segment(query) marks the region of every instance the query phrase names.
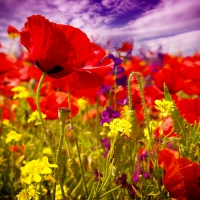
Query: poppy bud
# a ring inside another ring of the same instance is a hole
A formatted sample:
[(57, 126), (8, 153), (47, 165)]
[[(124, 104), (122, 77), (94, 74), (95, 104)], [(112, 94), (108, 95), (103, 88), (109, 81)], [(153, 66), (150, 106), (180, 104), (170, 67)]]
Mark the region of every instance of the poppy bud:
[(60, 121), (60, 125), (64, 125), (65, 121), (67, 118), (70, 112), (71, 112), (68, 108), (64, 107), (60, 107), (58, 110), (58, 117)]
[[(138, 123), (136, 114), (134, 110), (128, 110), (127, 114), (126, 115), (126, 119), (132, 126), (132, 130), (131, 139), (134, 140), (137, 134), (138, 127)], [(134, 131), (134, 135), (133, 133)]]
[(134, 110), (128, 110), (126, 117), (126, 120), (133, 126), (137, 120), (136, 115)]

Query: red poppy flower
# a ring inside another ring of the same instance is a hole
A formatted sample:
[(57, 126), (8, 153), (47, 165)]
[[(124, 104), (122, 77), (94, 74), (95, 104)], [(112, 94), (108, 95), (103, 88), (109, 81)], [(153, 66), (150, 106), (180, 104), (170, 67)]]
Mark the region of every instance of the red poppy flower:
[(126, 42), (124, 43), (123, 43), (121, 48), (118, 49), (118, 51), (125, 52), (134, 50), (133, 49), (133, 43), (131, 44)]
[(12, 119), (13, 120), (15, 116), (15, 113), (10, 110), (9, 107), (8, 107), (4, 105), (0, 105), (0, 109), (2, 110), (2, 119), (6, 119), (11, 120)]
[(39, 15), (33, 15), (29, 17), (28, 16), (28, 20), (25, 24), (20, 33), (21, 37), (21, 43), (25, 46), (32, 56), (35, 63), (40, 70), (47, 73), (50, 76), (54, 78), (62, 78), (76, 72), (77, 78), (81, 76), (86, 76), (85, 81), (88, 77), (87, 75), (93, 74), (102, 75), (101, 71), (107, 70), (107, 71), (111, 70), (112, 66), (108, 65), (104, 67), (92, 67), (97, 65), (100, 60), (105, 56), (105, 52), (100, 46), (96, 55), (97, 45), (90, 42), (86, 34), (80, 30), (71, 26), (67, 25), (62, 25), (51, 22), (43, 16)]
[(181, 116), (183, 116), (189, 123), (193, 124), (195, 120), (198, 122), (200, 121), (200, 99), (196, 98), (188, 99), (184, 98), (182, 99), (177, 102), (177, 106), (181, 114)]
[[(68, 107), (69, 109), (68, 102), (68, 96), (66, 93), (62, 92), (58, 92), (52, 91), (48, 96), (42, 97), (40, 101), (41, 109), (42, 113), (43, 113), (47, 115), (46, 119), (52, 119), (50, 120), (58, 119), (58, 108), (63, 107)], [(32, 98), (28, 98), (25, 100), (27, 100), (30, 106), (33, 111), (37, 110), (36, 103), (35, 105), (35, 100)], [(72, 115), (75, 116), (78, 112), (78, 107), (75, 105), (74, 100), (75, 99), (71, 98), (72, 104)]]
[(183, 78), (178, 71), (173, 68), (164, 68), (153, 74), (153, 78), (156, 86), (161, 90), (163, 91), (164, 83), (166, 84), (170, 93), (175, 93), (181, 90), (183, 86), (184, 82), (184, 80)]
[(13, 145), (11, 146), (10, 147), (10, 151), (16, 153), (22, 153), (24, 151), (25, 147), (21, 145), (21, 146), (14, 145), (16, 146)]
[(14, 69), (14, 64), (8, 59), (6, 54), (1, 52), (0, 55), (0, 74), (4, 73), (12, 69)]
[(6, 55), (2, 53), (2, 55), (0, 52), (0, 91), (1, 95), (5, 96), (6, 97), (12, 97), (14, 93), (10, 90), (14, 87), (19, 85), (20, 79), (20, 74), (18, 70), (16, 69), (14, 64), (6, 58)]
[(182, 63), (181, 67), (180, 68), (181, 73), (185, 79), (190, 80), (196, 80), (200, 79), (200, 56), (196, 56), (194, 57), (187, 57), (183, 59), (181, 63)]
[(150, 85), (152, 86), (148, 86), (144, 88), (144, 93), (147, 106), (151, 106), (152, 110), (156, 109), (155, 108), (155, 100), (160, 99), (160, 100), (164, 98), (164, 93), (160, 90), (154, 85)]
[(9, 34), (9, 37), (13, 39), (19, 36), (19, 31), (14, 27), (10, 25), (9, 25), (7, 29), (7, 33)]
[[(67, 76), (63, 78), (57, 79), (52, 78), (47, 76), (45, 77), (45, 81), (51, 82), (54, 87), (61, 89), (61, 90), (66, 92), (70, 90), (71, 91), (82, 90), (92, 88), (98, 88), (102, 85), (104, 81), (104, 77), (110, 70), (110, 61), (106, 59), (104, 59), (104, 60), (100, 65), (99, 67), (95, 67), (97, 72), (93, 71), (94, 72), (87, 71), (81, 72), (74, 72)], [(34, 67), (30, 67), (29, 70), (29, 75), (34, 78), (34, 79), (39, 80), (42, 74), (42, 73), (38, 68)], [(106, 67), (106, 63), (109, 62), (109, 63)]]
[(182, 89), (183, 92), (189, 95), (200, 95), (200, 79), (198, 80), (192, 80), (194, 81), (190, 80), (186, 80), (183, 88)]
[(167, 117), (164, 121), (164, 123), (158, 126), (154, 132), (154, 134), (158, 139), (160, 135), (160, 130), (164, 131), (163, 132), (161, 136), (163, 137), (167, 135), (169, 136), (167, 137), (179, 137), (179, 135), (171, 130), (173, 130), (173, 121), (171, 117)]
[(169, 55), (165, 54), (163, 56), (163, 67), (158, 67), (158, 71), (153, 73), (153, 79), (155, 83), (155, 84), (159, 89), (163, 91), (163, 84), (165, 83), (167, 86), (170, 93), (175, 93), (179, 91), (183, 88), (184, 84), (184, 80), (185, 81), (181, 74), (180, 69), (181, 64), (178, 57), (170, 57)]
[(9, 25), (7, 29), (7, 33), (9, 34), (16, 33), (18, 34), (19, 32), (16, 28), (10, 25)]
[(131, 59), (127, 60), (120, 65), (125, 69), (124, 75), (128, 75), (132, 72), (134, 71), (136, 72), (140, 72), (145, 77), (149, 75), (151, 73), (150, 66), (146, 65), (140, 58), (132, 56)]
[(165, 169), (164, 184), (166, 188), (170, 194), (172, 198), (179, 200), (199, 200), (200, 198), (200, 165), (196, 163), (191, 162), (191, 161), (185, 158), (181, 158), (177, 159), (175, 157), (170, 151), (166, 150), (162, 150), (158, 152), (159, 156), (158, 160), (159, 164), (163, 164)]

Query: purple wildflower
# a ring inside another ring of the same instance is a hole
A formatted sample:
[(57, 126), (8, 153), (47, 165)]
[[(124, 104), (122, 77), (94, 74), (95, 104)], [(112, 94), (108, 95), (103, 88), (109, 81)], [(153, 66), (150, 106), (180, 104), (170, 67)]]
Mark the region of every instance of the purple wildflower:
[(127, 178), (126, 174), (123, 173), (120, 178), (119, 176), (116, 180), (116, 184), (119, 185), (121, 184), (123, 189), (124, 188), (127, 186), (126, 178)]
[(108, 57), (109, 58), (113, 60), (114, 62), (114, 66), (120, 65), (122, 62), (122, 60), (121, 59), (116, 57), (112, 54), (109, 54)]
[[(130, 193), (130, 195), (134, 200), (135, 196), (135, 192), (131, 184), (127, 184), (127, 187)], [(135, 185), (133, 186), (136, 187), (138, 189)]]
[(143, 176), (145, 179), (149, 179), (150, 177), (148, 172), (144, 172), (143, 175)]
[(136, 169), (134, 173), (133, 174), (132, 181), (135, 182), (139, 181), (139, 176), (142, 172), (142, 168), (141, 168), (139, 163), (140, 162), (136, 163)]
[(119, 67), (115, 66), (114, 67), (111, 73), (114, 74), (115, 74), (115, 70), (117, 69), (117, 70), (116, 74), (118, 75), (122, 74), (125, 70), (123, 67), (117, 66)]
[(122, 99), (117, 101), (119, 105), (123, 106), (128, 104), (128, 99), (126, 98), (124, 99)]
[(101, 140), (102, 145), (105, 149), (106, 147), (106, 151), (105, 151), (103, 156), (105, 157), (103, 158), (107, 157), (109, 151), (111, 146), (110, 142), (108, 138), (105, 138)]
[(145, 172), (141, 166), (140, 168), (140, 164), (138, 161), (136, 164), (136, 169), (134, 173), (133, 174), (132, 180), (135, 184), (138, 180), (139, 182), (139, 176), (141, 175), (144, 177), (142, 178), (148, 179), (150, 177), (148, 172)]
[(120, 117), (120, 112), (116, 110), (114, 110), (112, 106), (106, 107), (106, 110), (103, 111), (101, 115), (101, 117), (100, 124), (102, 125), (107, 122), (107, 123), (111, 122), (114, 118), (116, 118)]
[(132, 185), (126, 182), (128, 181), (126, 181), (127, 177), (126, 174), (123, 173), (120, 178), (119, 176), (116, 180), (116, 184), (119, 185), (121, 184), (123, 186), (121, 186), (123, 189), (127, 187), (128, 191), (129, 189), (130, 195), (133, 199), (135, 196), (135, 191), (133, 189)]
[(126, 87), (127, 83), (127, 78), (129, 77), (125, 75), (121, 77), (116, 79), (116, 84), (119, 86), (120, 85), (124, 87)]
[(144, 161), (142, 160), (147, 161), (148, 157), (148, 152), (145, 150), (143, 150), (142, 154), (138, 157), (139, 161)]
[(97, 183), (102, 176), (103, 178), (103, 174), (96, 169), (95, 168), (94, 175), (95, 179), (94, 179)]
[(98, 93), (97, 92), (98, 95), (102, 94), (107, 93), (110, 91), (111, 86), (102, 85), (102, 86)]

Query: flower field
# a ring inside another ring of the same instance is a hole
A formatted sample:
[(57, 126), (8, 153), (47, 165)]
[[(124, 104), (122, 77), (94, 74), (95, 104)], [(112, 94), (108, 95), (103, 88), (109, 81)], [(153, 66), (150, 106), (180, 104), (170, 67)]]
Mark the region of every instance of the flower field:
[(200, 98), (200, 52), (195, 52), (192, 56), (172, 55), (164, 53), (160, 50), (153, 52), (141, 48), (140, 54), (136, 56), (131, 53), (135, 45), (127, 42), (112, 51), (109, 47), (104, 48), (90, 41), (85, 33), (79, 29), (68, 25), (57, 24), (40, 15), (31, 15), (20, 31), (10, 25), (7, 32), (13, 44), (19, 38), (20, 44), (17, 54), (12, 52), (12, 45), (6, 53), (0, 52), (0, 195), (0, 199), (23, 200), (66, 200), (117, 200), (121, 199), (150, 200), (200, 200)]

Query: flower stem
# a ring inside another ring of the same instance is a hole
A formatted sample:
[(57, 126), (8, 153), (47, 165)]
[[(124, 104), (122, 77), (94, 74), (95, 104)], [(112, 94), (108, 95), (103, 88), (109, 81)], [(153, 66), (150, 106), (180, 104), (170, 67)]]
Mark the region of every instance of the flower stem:
[[(55, 164), (59, 165), (58, 164), (58, 160), (59, 161), (60, 154), (62, 147), (64, 135), (65, 131), (64, 133), (64, 124), (62, 123), (60, 123), (60, 139), (58, 147), (58, 150), (56, 156)], [(56, 170), (55, 168), (55, 177), (54, 177), (56, 181), (54, 183), (53, 186), (52, 200), (56, 199), (55, 198), (56, 188), (56, 182), (58, 180), (59, 172), (59, 166)], [(60, 189), (63, 190), (63, 189), (64, 188)], [(61, 184), (60, 186), (62, 186)]]
[(114, 73), (115, 82), (114, 83), (114, 108), (116, 111), (117, 107), (117, 83), (116, 85), (117, 73), (118, 67), (116, 66)]
[(78, 141), (76, 137), (76, 145), (78, 153), (79, 160), (81, 168), (82, 178), (83, 176), (83, 181), (85, 189), (86, 195), (86, 200), (88, 196), (89, 196), (86, 183), (86, 179), (85, 179), (83, 167), (80, 155), (80, 149), (79, 151)]
[[(150, 136), (150, 140), (152, 141), (152, 135), (150, 130), (149, 121), (149, 117), (147, 113), (147, 111), (144, 95), (143, 88), (141, 80), (139, 74), (136, 72), (132, 72), (129, 77), (128, 84), (128, 91), (131, 91), (131, 82), (132, 76), (136, 76), (138, 83), (141, 97), (142, 101), (142, 103), (143, 107), (146, 120), (147, 126), (148, 131)], [(129, 109), (132, 108), (132, 96), (130, 92), (129, 95)]]
[(50, 148), (53, 159), (54, 162), (54, 152), (49, 136), (46, 130), (45, 125), (43, 120), (41, 111), (39, 97), (40, 99), (40, 92), (42, 84), (43, 81), (46, 75), (46, 73), (44, 72), (41, 77), (37, 88), (36, 95), (36, 103), (39, 116), (42, 126), (42, 130), (46, 139), (47, 144), (49, 147)]
[[(79, 160), (81, 168), (82, 178), (83, 176), (83, 181), (85, 189), (86, 195), (86, 200), (89, 195), (87, 190), (86, 181), (85, 179), (83, 167), (80, 155), (80, 152), (78, 144), (78, 139), (76, 136), (76, 145), (78, 153)], [(71, 102), (70, 91), (68, 91), (68, 100), (69, 108), (71, 111)], [(70, 121), (72, 128), (73, 131), (75, 131), (74, 129), (72, 117), (72, 111), (70, 114)], [(77, 135), (76, 132), (75, 135)]]
[(96, 115), (95, 126), (96, 140), (96, 148), (98, 148), (98, 144), (99, 140), (98, 135), (99, 135), (98, 131), (99, 123), (99, 100), (97, 96), (96, 101), (97, 101), (96, 106)]
[(131, 73), (129, 76), (128, 81), (128, 100), (129, 110), (130, 110), (134, 109), (132, 107), (132, 96), (131, 83), (132, 78), (134, 74), (135, 73)]

